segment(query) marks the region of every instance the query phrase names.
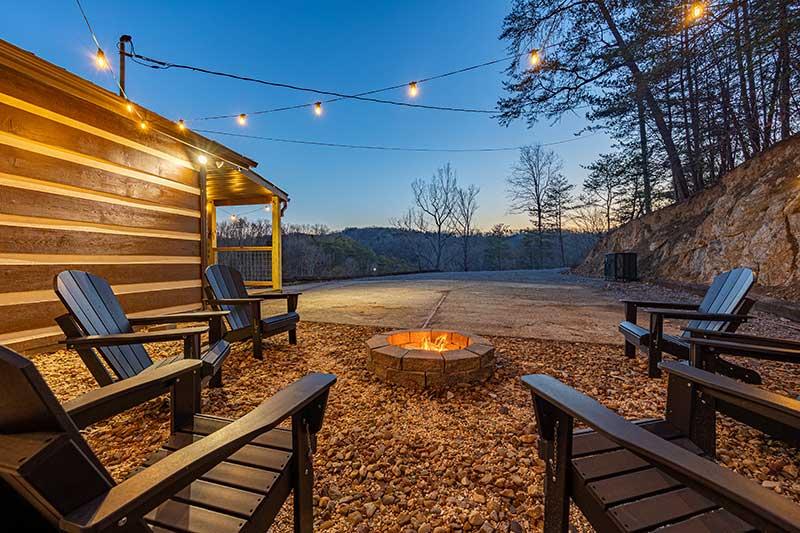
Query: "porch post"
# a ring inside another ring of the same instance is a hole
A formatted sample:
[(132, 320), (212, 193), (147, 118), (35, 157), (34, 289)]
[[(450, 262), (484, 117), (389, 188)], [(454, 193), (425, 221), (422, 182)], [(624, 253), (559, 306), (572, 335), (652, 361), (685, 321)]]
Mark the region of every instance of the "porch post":
[(216, 205), (212, 201), (207, 202), (207, 206), (208, 232), (207, 237), (209, 245), (208, 248), (208, 258), (207, 260), (209, 265), (215, 264), (218, 262), (217, 251), (217, 228)]
[(281, 209), (280, 198), (273, 194), (271, 203), (272, 219), (272, 249), (271, 253), (272, 267), (272, 286), (273, 290), (282, 290), (282, 264), (281, 231)]

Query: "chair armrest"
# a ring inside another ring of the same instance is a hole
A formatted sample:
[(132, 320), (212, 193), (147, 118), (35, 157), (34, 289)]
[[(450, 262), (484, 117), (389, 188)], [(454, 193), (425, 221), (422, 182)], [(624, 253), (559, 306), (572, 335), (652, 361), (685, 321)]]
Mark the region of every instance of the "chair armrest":
[(208, 321), (217, 318), (221, 318), (230, 313), (227, 311), (198, 311), (200, 312), (181, 313), (162, 315), (157, 315), (133, 317), (128, 317), (129, 322), (133, 325), (137, 326), (141, 325), (172, 324), (190, 322), (199, 322)]
[(61, 342), (69, 348), (90, 348), (136, 344), (143, 343), (164, 342), (184, 339), (207, 332), (209, 327), (203, 326), (201, 327), (183, 328), (170, 330), (147, 332), (141, 332), (106, 335), (97, 335), (69, 338)]
[(202, 362), (198, 360), (180, 360), (153, 370), (148, 370), (140, 374), (91, 391), (63, 404), (64, 408), (78, 427), (82, 429), (98, 421), (106, 419), (170, 391), (171, 386), (178, 380), (187, 375), (202, 371)]
[(682, 328), (691, 334), (691, 338), (695, 339), (700, 338), (733, 342), (744, 344), (795, 349), (800, 349), (800, 341), (785, 339), (767, 337), (738, 333), (706, 330), (699, 328), (690, 328)]
[(303, 293), (301, 292), (286, 293), (270, 292), (266, 292), (262, 293), (258, 292), (247, 293), (251, 297), (266, 300), (289, 299), (289, 298), (298, 297)]
[(673, 308), (667, 309), (647, 307), (641, 310), (646, 313), (660, 315), (665, 318), (683, 319), (690, 320), (728, 321), (733, 322), (744, 322), (755, 317), (748, 315), (717, 313), (704, 313), (696, 311), (675, 309)]
[(684, 483), (756, 527), (777, 530), (800, 531), (800, 507), (785, 497), (766, 489), (734, 472), (665, 440), (626, 420), (591, 398), (546, 375), (529, 375), (522, 378), (524, 384), (531, 389), (534, 396), (550, 404), (570, 417), (580, 419), (599, 433), (658, 467), (666, 473)]
[(621, 299), (619, 303), (634, 305), (638, 307), (661, 308), (679, 309), (688, 310), (695, 310), (699, 308), (699, 303), (666, 302), (625, 299)]
[(245, 305), (250, 304), (254, 302), (259, 302), (263, 299), (256, 297), (250, 297), (246, 298), (238, 298), (216, 299), (207, 299), (206, 302), (212, 305)]
[(258, 436), (273, 429), (285, 419), (301, 412), (315, 402), (322, 403), (330, 387), (336, 382), (336, 377), (329, 374), (309, 374), (275, 394), (246, 415), (206, 437), (171, 454), (112, 488), (102, 496), (76, 510), (61, 520), (60, 527), (67, 531), (98, 531), (117, 523), (122, 519), (136, 520), (173, 495)]
[(690, 337), (686, 339), (692, 345), (713, 349), (715, 353), (721, 353), (730, 355), (789, 362), (800, 362), (800, 348), (789, 348), (751, 344), (744, 342), (738, 342), (706, 339), (702, 339)]
[(744, 383), (727, 377), (674, 361), (664, 362), (658, 365), (669, 374), (678, 376), (698, 386), (704, 394), (736, 405), (748, 411), (792, 427), (800, 429), (800, 401), (795, 399), (768, 391), (756, 386)]

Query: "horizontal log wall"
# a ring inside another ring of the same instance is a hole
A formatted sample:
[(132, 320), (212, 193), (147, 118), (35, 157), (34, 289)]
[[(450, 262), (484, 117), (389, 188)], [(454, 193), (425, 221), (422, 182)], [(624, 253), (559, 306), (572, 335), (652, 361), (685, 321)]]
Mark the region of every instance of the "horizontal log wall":
[(140, 129), (124, 108), (116, 110), (66, 89), (62, 79), (49, 79), (45, 70), (19, 68), (0, 57), (0, 343), (26, 351), (52, 345), (59, 332), (53, 319), (65, 311), (52, 289), (54, 275), (65, 269), (83, 269), (108, 278), (129, 314), (193, 310), (201, 306), (201, 185), (199, 173), (185, 145), (153, 132)]

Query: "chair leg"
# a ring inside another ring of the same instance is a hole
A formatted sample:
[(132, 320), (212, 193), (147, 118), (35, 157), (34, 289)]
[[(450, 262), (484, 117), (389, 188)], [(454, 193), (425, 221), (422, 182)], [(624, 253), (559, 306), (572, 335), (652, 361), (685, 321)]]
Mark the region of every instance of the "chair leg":
[(657, 378), (661, 376), (661, 371), (658, 366), (662, 359), (661, 341), (663, 333), (663, 316), (655, 313), (651, 314), (650, 331), (650, 338), (648, 348), (648, 374), (650, 378)]
[(261, 360), (263, 357), (262, 334), (260, 328), (254, 328), (252, 339), (253, 345), (253, 354), (254, 358)]
[(657, 378), (661, 376), (661, 371), (658, 366), (662, 359), (662, 354), (660, 349), (650, 349), (648, 355), (648, 376), (651, 378)]
[(209, 386), (213, 388), (218, 388), (223, 386), (222, 375), (222, 369), (221, 366), (211, 378), (209, 382)]
[(292, 483), (294, 503), (294, 532), (299, 533), (313, 533), (313, 483), (314, 477), (311, 456), (312, 451), (310, 447), (311, 435), (308, 422), (302, 413), (292, 416), (293, 457), (294, 465), (292, 473)]
[(625, 343), (624, 353), (627, 358), (634, 358), (636, 355), (636, 345), (626, 340)]
[(288, 331), (289, 341), (290, 345), (296, 345), (297, 343), (297, 334), (296, 329), (292, 329)]

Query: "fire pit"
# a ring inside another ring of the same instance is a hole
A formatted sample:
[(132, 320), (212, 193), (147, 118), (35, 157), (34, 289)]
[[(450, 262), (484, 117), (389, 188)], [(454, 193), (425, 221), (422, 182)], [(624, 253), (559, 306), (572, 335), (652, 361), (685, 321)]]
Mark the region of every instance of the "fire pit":
[(373, 336), (367, 342), (367, 367), (380, 378), (386, 381), (416, 388), (424, 388), (444, 386), (464, 382), (484, 381), (492, 375), (495, 367), (495, 355), (493, 346), (484, 338), (459, 332), (424, 329), (418, 330), (399, 330)]

